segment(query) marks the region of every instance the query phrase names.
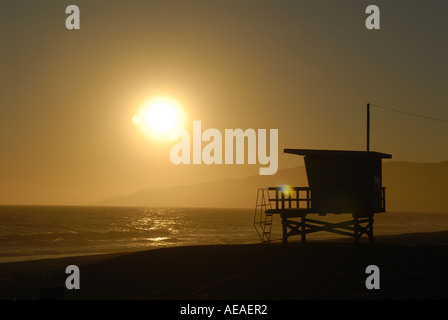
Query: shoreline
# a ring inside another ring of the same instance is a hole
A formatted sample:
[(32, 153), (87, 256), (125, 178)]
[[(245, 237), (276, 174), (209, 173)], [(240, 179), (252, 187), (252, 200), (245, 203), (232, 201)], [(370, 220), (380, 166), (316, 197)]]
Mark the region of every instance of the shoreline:
[[(382, 234), (374, 236), (375, 243), (403, 245), (448, 245), (448, 231), (442, 230), (440, 231), (414, 232), (410, 233), (394, 234), (386, 235)], [(27, 259), (22, 255), (18, 261), (0, 261), (0, 273), (1, 271), (1, 266), (5, 264), (21, 263), (25, 264), (34, 262), (38, 263), (41, 261), (63, 259), (73, 259), (77, 258), (82, 259), (89, 259), (89, 257), (114, 256), (152, 250), (156, 250), (177, 247), (191, 247), (208, 245), (211, 246), (219, 246), (220, 244), (206, 244), (202, 245), (196, 244), (178, 244), (180, 245), (154, 247), (131, 250), (103, 253), (79, 254), (69, 255), (71, 254), (58, 255), (53, 257), (49, 256), (45, 256), (37, 258)], [(352, 238), (346, 237), (332, 237), (330, 236), (322, 239), (318, 238), (311, 239), (307, 239), (307, 243), (351, 243), (353, 242)], [(233, 244), (221, 244), (223, 245), (257, 245), (261, 243), (259, 242), (237, 243)], [(281, 240), (276, 240), (275, 242), (267, 244), (265, 245), (281, 244)], [(297, 238), (294, 240), (288, 240), (293, 245), (297, 245)], [(363, 236), (360, 241), (367, 243), (365, 238)]]
[[(363, 242), (357, 247), (348, 239), (313, 241), (304, 245), (293, 243), (285, 247), (280, 244), (250, 244), (179, 246), (140, 251), (15, 262), (0, 263), (0, 300), (60, 299), (169, 300), (242, 300), (349, 299), (448, 299), (448, 294), (445, 289), (448, 284), (448, 231), (436, 232), (397, 235), (389, 236), (375, 236), (375, 244), (370, 246)], [(81, 290), (65, 290), (65, 268), (72, 263), (80, 268)], [(365, 268), (373, 263), (381, 269), (381, 290), (367, 290), (365, 286), (366, 275)]]

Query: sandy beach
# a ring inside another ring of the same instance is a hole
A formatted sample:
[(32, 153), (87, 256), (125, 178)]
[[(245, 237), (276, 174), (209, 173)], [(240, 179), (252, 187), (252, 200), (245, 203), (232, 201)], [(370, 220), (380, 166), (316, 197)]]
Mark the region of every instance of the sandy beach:
[[(349, 240), (343, 241), (310, 242), (305, 245), (291, 243), (286, 247), (279, 244), (254, 245), (212, 245), (164, 248), (132, 253), (75, 257), (0, 264), (0, 298), (4, 300), (23, 299), (53, 299), (188, 300), (275, 300), (316, 299), (320, 300), (399, 299), (447, 299), (448, 271), (448, 232), (442, 232), (398, 235), (394, 236), (376, 236), (374, 246), (363, 243), (356, 248)], [(65, 268), (73, 263), (80, 268), (81, 289), (68, 291), (65, 286)], [(381, 286), (379, 290), (368, 290), (365, 285), (366, 275), (365, 270), (368, 265), (377, 265), (380, 269), (380, 280)]]

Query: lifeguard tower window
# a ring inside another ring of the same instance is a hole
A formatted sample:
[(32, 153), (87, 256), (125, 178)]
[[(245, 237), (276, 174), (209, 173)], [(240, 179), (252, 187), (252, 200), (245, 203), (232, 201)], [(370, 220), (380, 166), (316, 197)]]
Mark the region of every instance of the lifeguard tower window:
[[(284, 153), (304, 156), (305, 165), (308, 181), (308, 187), (303, 186), (283, 188), (279, 187), (259, 188), (257, 195), (257, 203), (255, 212), (254, 225), (262, 241), (266, 242), (270, 241), (272, 215), (279, 214), (282, 220), (283, 230), (283, 241), (286, 245), (288, 237), (300, 234), (303, 243), (307, 234), (320, 231), (324, 231), (353, 237), (356, 244), (364, 233), (372, 244), (373, 240), (373, 217), (375, 213), (385, 212), (385, 189), (382, 185), (382, 159), (389, 159), (393, 157), (389, 154), (367, 151), (320, 150), (306, 149), (285, 149)], [(329, 214), (352, 214), (353, 220), (337, 223), (332, 223), (306, 218), (310, 214), (317, 214), (321, 216)]]

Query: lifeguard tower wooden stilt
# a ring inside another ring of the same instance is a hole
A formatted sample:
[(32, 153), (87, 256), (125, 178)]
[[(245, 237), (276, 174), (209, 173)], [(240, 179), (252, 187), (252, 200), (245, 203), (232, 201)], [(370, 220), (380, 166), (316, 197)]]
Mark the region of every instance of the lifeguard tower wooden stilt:
[[(273, 215), (278, 214), (282, 221), (283, 242), (286, 246), (289, 237), (299, 235), (302, 243), (306, 243), (306, 234), (322, 231), (353, 237), (356, 245), (362, 235), (367, 235), (369, 242), (373, 244), (373, 226), (375, 213), (385, 212), (385, 189), (382, 185), (382, 159), (390, 159), (391, 155), (377, 152), (361, 151), (317, 150), (301, 149), (285, 149), (283, 152), (303, 156), (304, 158), (309, 187), (275, 187), (263, 188), (258, 190), (254, 224), (262, 242), (269, 242)], [(311, 214), (322, 216), (329, 214), (351, 214), (352, 219), (345, 222), (331, 223), (307, 217)]]

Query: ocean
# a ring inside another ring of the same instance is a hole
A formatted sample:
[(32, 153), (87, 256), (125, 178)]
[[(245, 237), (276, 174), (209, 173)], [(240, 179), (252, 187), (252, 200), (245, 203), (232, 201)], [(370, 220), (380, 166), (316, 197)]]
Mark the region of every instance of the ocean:
[[(72, 256), (136, 251), (172, 246), (223, 244), (240, 244), (259, 243), (260, 241), (253, 225), (254, 209), (160, 208), (122, 207), (45, 206), (0, 206), (0, 263)], [(384, 235), (419, 232), (428, 232), (448, 230), (448, 213), (402, 213), (394, 212), (377, 214), (375, 218), (374, 235)], [(277, 216), (274, 220), (272, 239), (281, 239), (281, 222)], [(337, 235), (321, 232), (307, 236), (311, 239), (326, 239), (338, 237)], [(327, 219), (349, 220), (347, 215), (325, 217)]]
[(8, 262), (81, 255), (86, 255), (119, 252), (125, 252), (170, 246), (186, 245), (250, 243), (257, 242), (258, 237), (253, 227), (253, 210), (243, 209), (142, 208), (138, 207), (100, 207), (66, 206), (0, 206), (0, 262)]

